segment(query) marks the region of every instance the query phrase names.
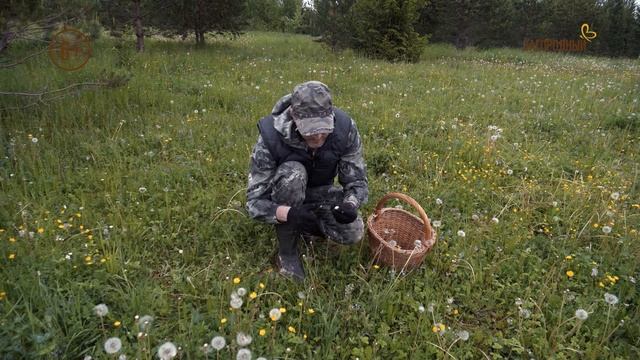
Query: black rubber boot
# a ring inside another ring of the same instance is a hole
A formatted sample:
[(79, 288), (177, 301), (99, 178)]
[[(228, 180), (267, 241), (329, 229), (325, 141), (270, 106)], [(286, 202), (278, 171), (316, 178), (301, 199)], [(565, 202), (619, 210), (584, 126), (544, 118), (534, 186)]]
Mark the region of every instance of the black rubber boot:
[(277, 264), (281, 275), (292, 278), (297, 281), (304, 281), (304, 270), (299, 255), (297, 247), (298, 240), (300, 236), (300, 233), (293, 225), (284, 223), (275, 225), (278, 242), (278, 247)]

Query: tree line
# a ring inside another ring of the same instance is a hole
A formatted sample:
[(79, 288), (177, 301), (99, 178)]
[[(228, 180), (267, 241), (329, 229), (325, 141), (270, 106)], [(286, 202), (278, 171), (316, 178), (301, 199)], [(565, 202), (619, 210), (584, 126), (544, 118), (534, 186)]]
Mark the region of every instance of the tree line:
[[(129, 33), (136, 36), (135, 47), (143, 52), (145, 36), (153, 34), (194, 40), (197, 45), (204, 45), (207, 34), (226, 35), (237, 35), (246, 30), (263, 30), (302, 33), (315, 36), (333, 49), (352, 48), (368, 56), (396, 61), (417, 61), (427, 41), (450, 43), (461, 49), (471, 46), (483, 48), (496, 47), (524, 48), (525, 44), (547, 40), (559, 43), (578, 40), (584, 23), (596, 35), (583, 52), (597, 55), (635, 57), (640, 56), (640, 7), (631, 0), (346, 0), (86, 0), (7, 0), (0, 5), (0, 54), (15, 40), (29, 37), (24, 34), (34, 30), (49, 31), (62, 21), (74, 19), (96, 38), (103, 29), (117, 37)], [(562, 51), (563, 47), (558, 46), (553, 50)]]

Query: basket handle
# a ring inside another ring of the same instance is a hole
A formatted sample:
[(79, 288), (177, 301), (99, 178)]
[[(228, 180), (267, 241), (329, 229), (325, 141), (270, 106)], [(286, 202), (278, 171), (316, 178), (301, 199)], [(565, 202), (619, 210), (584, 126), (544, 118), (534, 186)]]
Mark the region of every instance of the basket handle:
[(429, 219), (422, 207), (412, 198), (407, 195), (401, 193), (391, 192), (381, 198), (378, 203), (375, 210), (375, 217), (381, 214), (382, 209), (387, 202), (392, 199), (398, 199), (410, 204), (413, 208), (417, 210), (423, 222), (424, 226), (424, 232), (426, 240), (431, 239), (433, 234)]

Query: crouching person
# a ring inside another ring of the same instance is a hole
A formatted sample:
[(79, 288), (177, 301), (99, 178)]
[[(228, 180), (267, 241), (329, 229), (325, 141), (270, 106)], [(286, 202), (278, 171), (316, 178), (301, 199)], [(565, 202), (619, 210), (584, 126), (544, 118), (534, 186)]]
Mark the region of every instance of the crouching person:
[[(368, 201), (368, 184), (361, 140), (356, 124), (345, 112), (333, 106), (330, 91), (324, 83), (311, 81), (296, 86), (292, 93), (281, 98), (275, 105), (270, 115), (261, 119), (258, 124), (260, 134), (252, 152), (247, 192), (247, 209), (253, 219), (275, 225), (278, 242), (277, 265), (281, 274), (299, 280), (304, 280), (304, 272), (297, 247), (300, 236), (321, 236), (341, 244), (355, 244), (363, 238), (364, 224), (358, 209)], [(341, 186), (334, 186), (336, 175)]]

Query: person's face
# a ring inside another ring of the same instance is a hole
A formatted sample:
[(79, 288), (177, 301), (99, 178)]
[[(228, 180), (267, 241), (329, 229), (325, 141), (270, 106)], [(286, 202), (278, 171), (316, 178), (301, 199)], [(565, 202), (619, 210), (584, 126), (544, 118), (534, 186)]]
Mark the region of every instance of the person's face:
[(303, 135), (302, 136), (307, 144), (310, 148), (315, 149), (320, 148), (325, 142), (329, 134), (327, 133), (323, 133), (319, 134), (316, 134), (307, 136)]

